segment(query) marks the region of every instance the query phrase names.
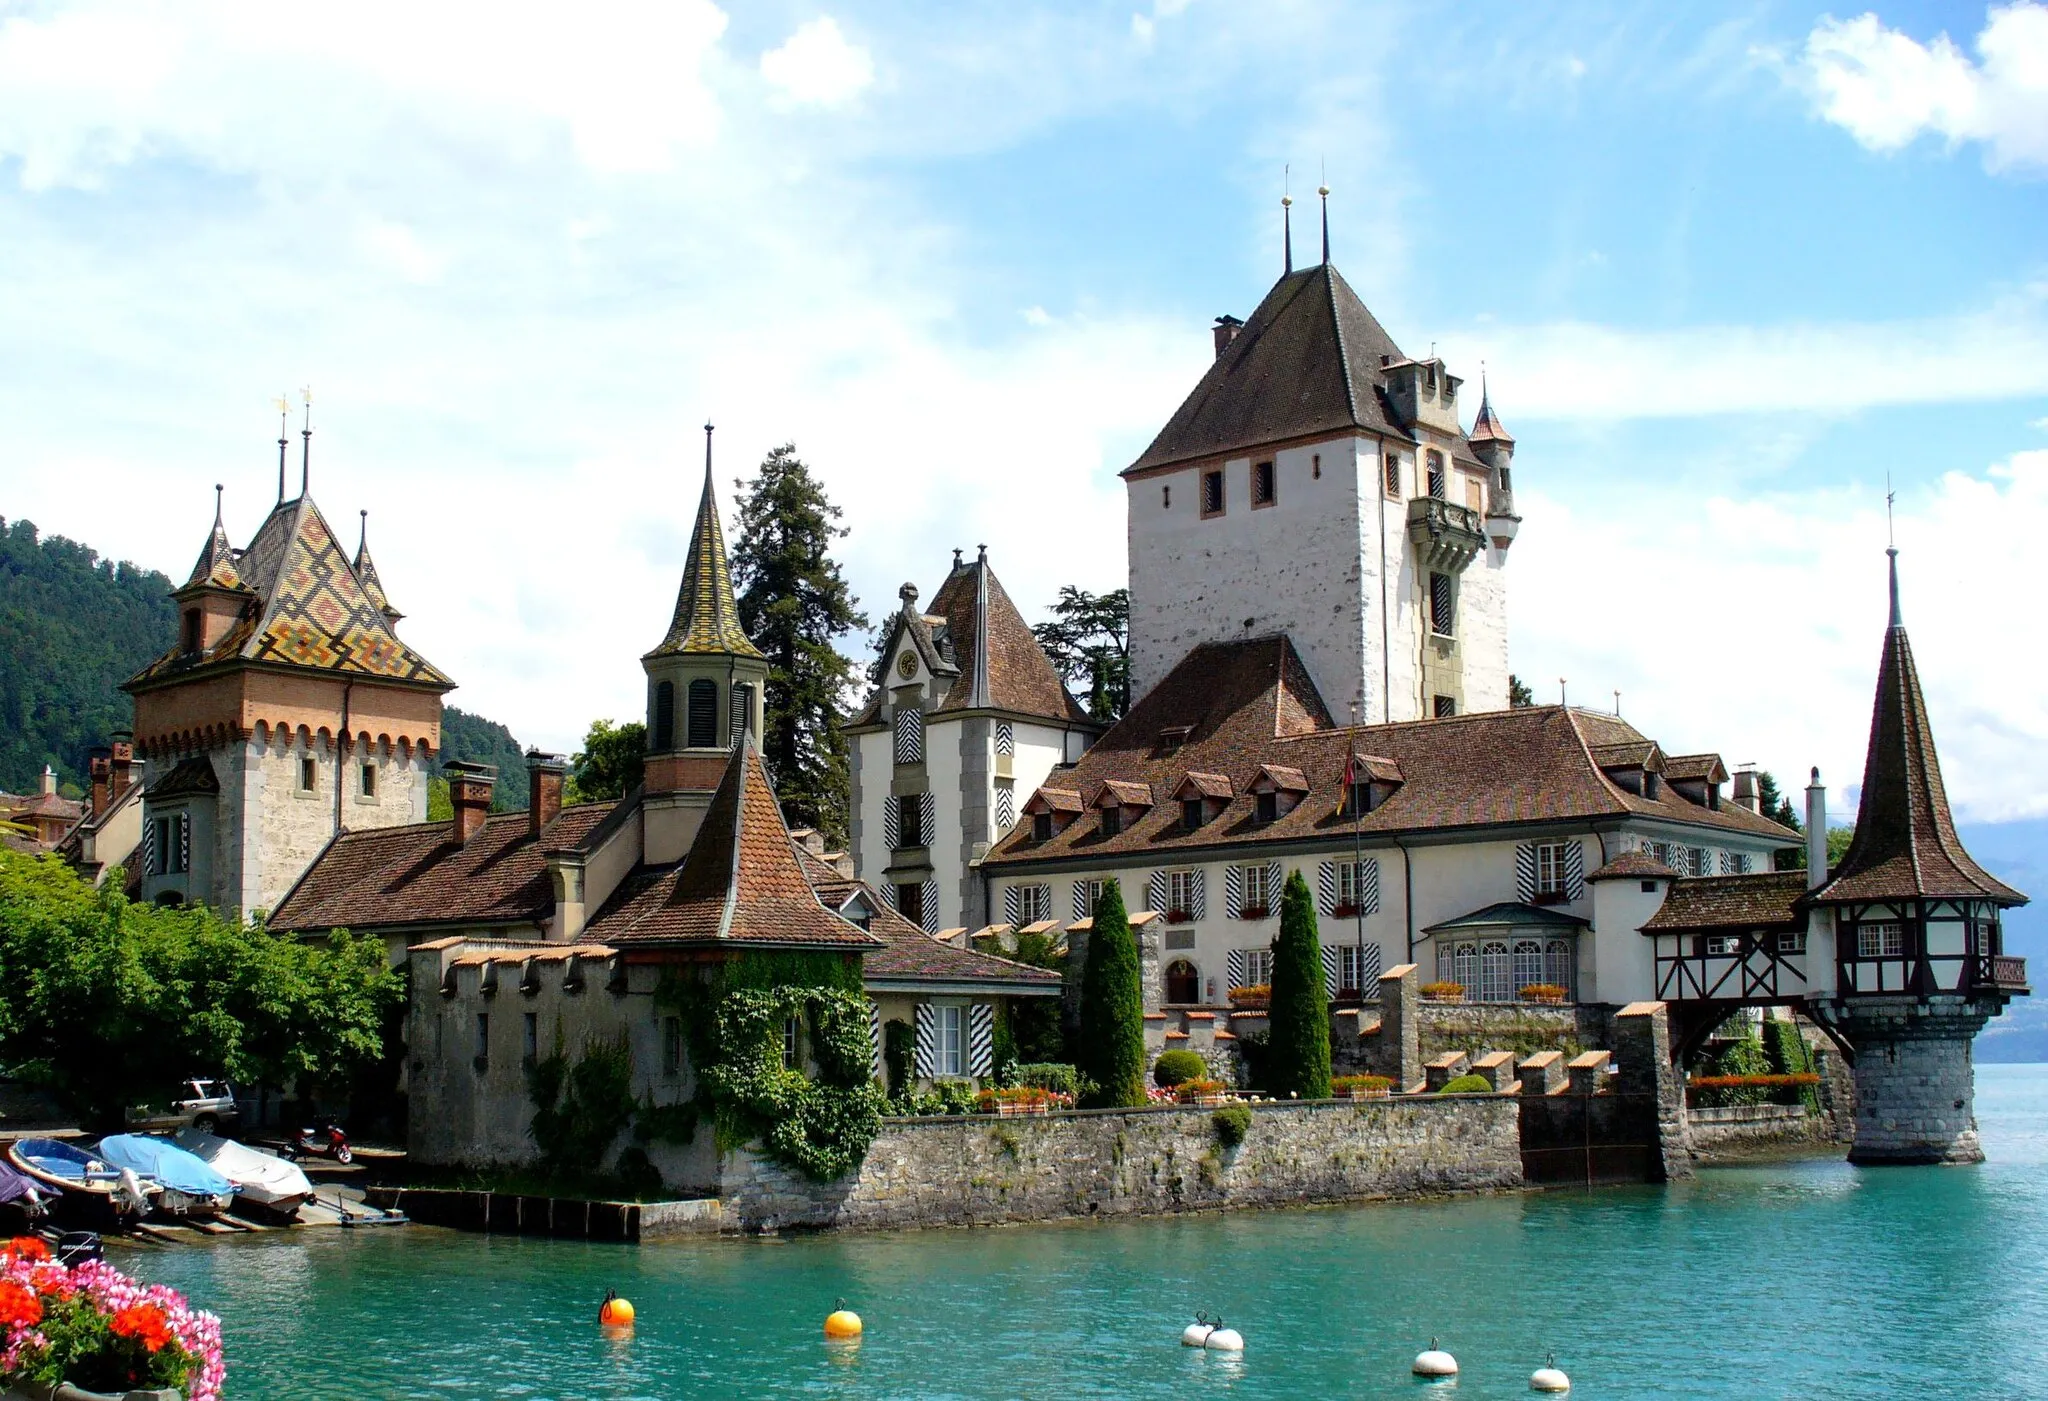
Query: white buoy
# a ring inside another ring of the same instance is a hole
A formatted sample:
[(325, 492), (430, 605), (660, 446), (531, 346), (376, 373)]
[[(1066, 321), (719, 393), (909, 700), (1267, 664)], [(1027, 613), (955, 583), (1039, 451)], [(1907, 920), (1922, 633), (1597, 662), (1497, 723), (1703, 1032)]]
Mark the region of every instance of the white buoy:
[(1188, 1325), (1181, 1336), (1181, 1343), (1185, 1346), (1199, 1348), (1205, 1345), (1211, 1333), (1215, 1331), (1214, 1326), (1203, 1322)]
[(1219, 1326), (1210, 1332), (1204, 1344), (1207, 1349), (1226, 1352), (1242, 1352), (1244, 1348), (1244, 1341), (1240, 1333), (1236, 1330), (1220, 1326), (1220, 1319)]
[(1451, 1354), (1438, 1348), (1438, 1339), (1432, 1338), (1430, 1347), (1417, 1355), (1412, 1365), (1413, 1374), (1420, 1377), (1437, 1378), (1458, 1376), (1458, 1364)]
[(1530, 1377), (1530, 1389), (1535, 1392), (1552, 1393), (1566, 1393), (1572, 1386), (1567, 1375), (1555, 1366), (1555, 1356), (1547, 1357), (1545, 1365), (1535, 1370)]

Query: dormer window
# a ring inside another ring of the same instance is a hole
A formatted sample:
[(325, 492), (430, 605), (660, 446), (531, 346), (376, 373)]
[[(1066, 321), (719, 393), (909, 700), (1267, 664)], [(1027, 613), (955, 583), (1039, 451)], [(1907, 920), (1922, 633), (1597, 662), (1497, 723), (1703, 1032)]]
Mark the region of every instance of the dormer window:
[(1278, 792), (1268, 791), (1255, 794), (1255, 820), (1261, 824), (1268, 824), (1277, 820), (1280, 814), (1279, 803), (1280, 799)]
[(1193, 726), (1183, 726), (1163, 727), (1158, 734), (1157, 748), (1162, 755), (1172, 755), (1191, 737)]
[(1273, 461), (1262, 461), (1253, 464), (1251, 476), (1251, 503), (1255, 508), (1273, 505), (1276, 498), (1275, 465)]
[(1111, 806), (1102, 809), (1100, 813), (1099, 832), (1106, 837), (1112, 837), (1120, 834), (1123, 826), (1123, 815), (1121, 807)]
[(1185, 831), (1195, 831), (1203, 825), (1206, 819), (1205, 800), (1199, 797), (1186, 799), (1182, 803), (1182, 826)]
[(1033, 839), (1040, 842), (1049, 841), (1055, 833), (1053, 815), (1049, 812), (1043, 812), (1032, 815), (1032, 831)]
[(1300, 770), (1285, 766), (1267, 765), (1262, 767), (1250, 786), (1254, 799), (1254, 820), (1261, 824), (1273, 822), (1290, 812), (1309, 791), (1308, 781)]

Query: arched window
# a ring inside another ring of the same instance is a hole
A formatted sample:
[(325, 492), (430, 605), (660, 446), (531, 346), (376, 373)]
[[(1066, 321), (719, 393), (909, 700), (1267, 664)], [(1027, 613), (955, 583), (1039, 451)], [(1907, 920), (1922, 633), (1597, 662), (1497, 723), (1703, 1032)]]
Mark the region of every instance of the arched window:
[(671, 681), (663, 680), (656, 686), (653, 721), (653, 749), (658, 752), (674, 749), (675, 689)]
[(1472, 943), (1461, 943), (1454, 947), (1454, 981), (1466, 989), (1476, 1000), (1479, 987), (1479, 958), (1477, 945)]
[(1543, 947), (1537, 940), (1517, 940), (1513, 947), (1512, 956), (1514, 991), (1518, 997), (1524, 987), (1545, 982)]
[(693, 748), (711, 748), (717, 745), (718, 687), (713, 680), (700, 678), (689, 682), (687, 697), (687, 746)]
[(1575, 961), (1572, 942), (1564, 939), (1552, 939), (1547, 942), (1545, 950), (1545, 981), (1565, 989), (1568, 1000), (1573, 997)]
[(1511, 1000), (1512, 990), (1510, 952), (1508, 944), (1503, 941), (1489, 941), (1482, 946), (1480, 960), (1480, 1002), (1505, 1002)]
[(1191, 962), (1182, 958), (1169, 965), (1165, 973), (1165, 1001), (1169, 1004), (1192, 1004), (1200, 1001), (1200, 977), (1197, 967)]

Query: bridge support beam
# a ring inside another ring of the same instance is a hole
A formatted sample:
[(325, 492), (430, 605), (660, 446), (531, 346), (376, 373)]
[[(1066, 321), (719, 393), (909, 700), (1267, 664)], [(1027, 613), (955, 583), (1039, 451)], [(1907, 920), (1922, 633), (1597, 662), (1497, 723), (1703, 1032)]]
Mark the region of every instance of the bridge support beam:
[(1855, 1046), (1856, 1120), (1850, 1162), (1867, 1165), (1973, 1163), (1984, 1160), (1974, 1115), (1973, 1037), (2002, 1006), (1998, 1001), (1959, 997), (1865, 997), (1833, 999), (1826, 1007), (1826, 1020)]

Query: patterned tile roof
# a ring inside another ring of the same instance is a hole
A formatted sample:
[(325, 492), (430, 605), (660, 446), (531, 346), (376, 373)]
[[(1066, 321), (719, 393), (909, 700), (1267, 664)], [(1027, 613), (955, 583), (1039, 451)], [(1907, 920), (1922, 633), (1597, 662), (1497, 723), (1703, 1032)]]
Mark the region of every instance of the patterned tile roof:
[(731, 654), (757, 658), (763, 656), (741, 628), (715, 496), (707, 441), (707, 458), (703, 487), (673, 618), (666, 637), (647, 657), (685, 653)]
[(2026, 903), (2027, 897), (1985, 872), (1963, 848), (1948, 805), (1929, 718), (1905, 628), (1900, 620), (1895, 553), (1891, 562), (1891, 623), (1884, 638), (1856, 828), (1849, 850), (1829, 881), (1811, 897), (1819, 902), (1854, 902), (1921, 897), (1986, 898), (2006, 905)]
[[(1798, 834), (1734, 804), (1702, 807), (1667, 787), (1652, 799), (1632, 794), (1605, 777), (1589, 752), (1589, 742), (1647, 741), (1617, 720), (1557, 707), (1534, 707), (1399, 724), (1339, 729), (1332, 724), (1289, 641), (1283, 636), (1199, 646), (1072, 766), (1056, 769), (1026, 807), (1035, 812), (1046, 793), (1091, 791), (1106, 779), (1151, 783), (1154, 792), (1176, 792), (1192, 772), (1229, 778), (1235, 794), (1218, 815), (1189, 832), (1177, 805), (1161, 805), (1113, 835), (1077, 822), (1043, 843), (1022, 823), (990, 853), (988, 867), (1245, 844), (1341, 839), (1357, 830), (1373, 835), (1634, 815), (1794, 845)], [(1372, 811), (1355, 820), (1343, 811), (1343, 775), (1353, 752), (1368, 753), (1389, 764), (1404, 781)], [(1258, 824), (1250, 784), (1268, 766), (1297, 770), (1308, 785), (1306, 797), (1271, 823)], [(1161, 734), (1184, 729), (1186, 738), (1162, 743)]]
[(735, 750), (688, 854), (678, 866), (644, 873), (611, 899), (586, 929), (587, 936), (624, 947), (646, 942), (700, 944), (752, 943), (863, 950), (878, 947), (881, 941), (821, 905), (786, 827), (757, 749), (751, 742)]
[(1804, 928), (1806, 916), (1799, 906), (1807, 887), (1805, 870), (1675, 879), (1657, 913), (1642, 927), (1645, 934), (1733, 928), (1749, 929)]
[(229, 589), (239, 589), (243, 586), (235, 561), (235, 552), (225, 531), (221, 511), (221, 489), (216, 486), (216, 516), (207, 540), (184, 587), (207, 586)]
[(1632, 849), (1619, 854), (1585, 877), (1587, 881), (1592, 882), (1614, 879), (1633, 878), (1674, 879), (1677, 873), (1662, 862), (1641, 849)]
[(389, 603), (367, 545), (367, 509), (361, 511), (361, 528), (358, 550), (352, 564), (365, 595), (370, 602), (394, 622), (402, 616)]
[(190, 657), (179, 643), (125, 684), (132, 689), (233, 662), (254, 662), (357, 676), (445, 691), (455, 683), (399, 640), (379, 601), (365, 590), (352, 565), (314, 503), (304, 496), (276, 506), (248, 547), (234, 562), (240, 584), (254, 595), (242, 619), (203, 657)]
[(552, 917), (555, 902), (544, 855), (546, 848), (570, 844), (605, 820), (615, 805), (602, 803), (566, 807), (537, 841), (530, 833), (525, 811), (491, 815), (467, 844), (456, 844), (452, 820), (342, 833), (333, 839), (282, 900), (268, 925), (281, 932), (310, 933), (343, 926), (358, 931), (440, 924), (459, 925), (540, 923)]

